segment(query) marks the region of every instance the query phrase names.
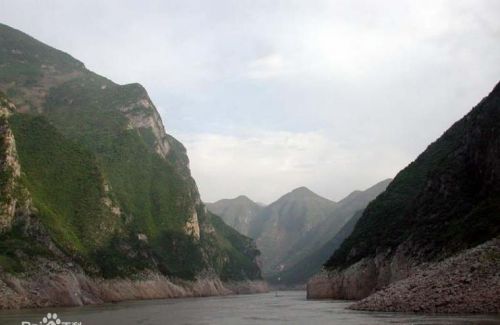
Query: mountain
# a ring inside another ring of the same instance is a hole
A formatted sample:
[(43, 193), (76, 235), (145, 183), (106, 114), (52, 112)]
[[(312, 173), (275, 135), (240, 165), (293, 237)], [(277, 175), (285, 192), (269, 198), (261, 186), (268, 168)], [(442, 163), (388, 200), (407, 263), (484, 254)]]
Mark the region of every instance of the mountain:
[[(7, 288), (0, 300), (0, 306), (9, 307), (67, 304), (74, 305), (104, 301), (171, 296), (228, 293), (220, 281), (243, 281), (260, 279), (260, 270), (255, 262), (259, 253), (251, 239), (236, 232), (215, 215), (206, 211), (188, 167), (189, 161), (184, 146), (166, 132), (160, 117), (145, 89), (139, 84), (119, 85), (86, 69), (83, 64), (69, 55), (44, 44), (19, 31), (0, 24), (0, 83), (1, 97), (0, 144), (0, 190), (2, 194), (0, 211), (0, 287)], [(131, 290), (121, 292), (115, 279), (126, 281)], [(14, 289), (10, 280), (21, 276), (24, 282)], [(71, 285), (71, 289), (55, 291), (53, 287)], [(31, 294), (41, 288), (45, 290), (43, 295)], [(199, 284), (204, 279), (211, 283)], [(175, 282), (183, 280), (180, 287)]]
[(280, 268), (284, 258), (290, 253), (292, 248), (304, 235), (318, 224), (327, 219), (337, 204), (316, 194), (305, 187), (300, 187), (286, 194), (268, 206), (264, 207), (251, 224), (248, 235), (256, 240), (257, 245), (262, 253), (261, 257), (264, 273), (271, 273)]
[(224, 221), (227, 224), (235, 229), (242, 234), (248, 236), (249, 234), (250, 225), (263, 209), (263, 207), (242, 194), (241, 195), (233, 199), (223, 199), (213, 203), (206, 203), (207, 209), (213, 213), (220, 216)]
[(311, 252), (303, 256), (296, 262), (285, 268), (280, 272), (276, 272), (266, 279), (269, 282), (287, 287), (301, 285), (305, 284), (308, 280), (322, 269), (323, 265), (331, 255), (353, 231), (355, 225), (361, 216), (363, 211), (362, 209), (354, 214), (344, 226), (329, 240), (321, 246), (317, 247)]
[(353, 192), (339, 202), (331, 212), (329, 217), (322, 222), (318, 224), (305, 235), (292, 247), (291, 252), (282, 263), (284, 266), (283, 270), (274, 274), (268, 281), (288, 285), (304, 284), (309, 278), (319, 271), (332, 252), (337, 249), (345, 238), (350, 235), (355, 224), (359, 218), (363, 209), (380, 194), (385, 191), (386, 188), (392, 180), (386, 179), (363, 191), (358, 190)]
[[(316, 298), (357, 299), (371, 296), (357, 306), (362, 309), (446, 312), (496, 312), (500, 310), (498, 271), (500, 263), (500, 241), (495, 240), (500, 234), (500, 91), (500, 82), (488, 96), (426, 149), (417, 159), (399, 173), (383, 194), (369, 204), (350, 235), (335, 252), (325, 265), (329, 270), (329, 274), (316, 277), (308, 283), (308, 296)], [(441, 276), (439, 271), (449, 270), (447, 276)], [(376, 294), (371, 295), (387, 285), (387, 288)]]
[[(286, 194), (268, 206), (264, 207), (258, 205), (243, 195), (233, 199), (226, 199), (206, 205), (210, 211), (221, 216), (227, 224), (256, 240), (258, 249), (262, 252), (261, 263), (266, 278), (269, 282), (290, 285), (304, 284), (308, 278), (320, 270), (323, 264), (331, 253), (331, 248), (336, 247), (331, 242), (337, 243), (334, 239), (338, 233), (358, 211), (364, 209), (368, 203), (385, 190), (391, 180), (387, 179), (363, 191), (355, 191), (337, 203), (321, 197), (305, 187), (300, 187)], [(347, 230), (343, 231), (345, 239)]]

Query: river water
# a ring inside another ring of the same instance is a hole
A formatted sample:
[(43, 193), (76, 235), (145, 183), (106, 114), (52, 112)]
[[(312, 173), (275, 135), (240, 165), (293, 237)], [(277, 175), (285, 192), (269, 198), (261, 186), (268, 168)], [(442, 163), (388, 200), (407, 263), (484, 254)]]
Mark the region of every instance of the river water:
[(350, 303), (341, 301), (307, 301), (304, 291), (288, 291), (279, 293), (277, 297), (275, 293), (218, 297), (139, 301), (71, 308), (61, 308), (8, 311), (0, 311), (0, 325), (21, 325), (23, 321), (33, 324), (49, 324), (49, 319), (44, 323), (43, 318), (49, 313), (56, 313), (61, 325), (65, 325), (73, 323), (84, 325), (155, 325), (161, 324), (220, 325), (228, 324), (233, 325), (260, 324), (298, 324), (303, 325), (314, 324), (363, 325), (392, 324), (478, 324), (482, 325), (491, 324), (500, 324), (500, 316), (486, 315), (462, 315), (456, 316), (361, 312), (345, 309)]

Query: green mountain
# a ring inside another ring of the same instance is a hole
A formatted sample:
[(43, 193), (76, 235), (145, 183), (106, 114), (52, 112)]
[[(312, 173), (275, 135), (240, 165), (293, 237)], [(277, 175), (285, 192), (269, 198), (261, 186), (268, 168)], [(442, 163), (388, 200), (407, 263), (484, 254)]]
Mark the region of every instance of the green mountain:
[(262, 210), (262, 206), (256, 203), (244, 195), (241, 195), (233, 199), (223, 199), (213, 203), (206, 203), (207, 209), (213, 213), (220, 216), (224, 221), (227, 224), (235, 229), (243, 235), (249, 236), (250, 226)]
[[(321, 298), (352, 299), (363, 298), (390, 284), (390, 288), (359, 305), (364, 309), (444, 312), (461, 311), (490, 312), (498, 296), (498, 272), (500, 245), (493, 238), (500, 236), (500, 91), (500, 82), (488, 96), (426, 149), (417, 159), (399, 173), (383, 194), (369, 204), (350, 235), (335, 252), (325, 265), (330, 271), (328, 277), (319, 276), (308, 284), (309, 297)], [(431, 270), (453, 270), (445, 278)], [(430, 266), (429, 273), (424, 270), (430, 264), (435, 266)]]
[(0, 216), (0, 272), (20, 273), (35, 269), (40, 260), (76, 264), (88, 275), (107, 278), (131, 277), (141, 272), (150, 271), (180, 279), (193, 279), (207, 273), (228, 281), (260, 278), (260, 271), (255, 261), (259, 253), (251, 239), (236, 232), (215, 215), (206, 211), (188, 167), (189, 160), (182, 144), (166, 133), (159, 115), (144, 88), (140, 84), (119, 85), (86, 69), (84, 65), (67, 54), (52, 48), (19, 31), (0, 24), (0, 84), (2, 108), (0, 150), (2, 170), (0, 188), (2, 194)]
[(500, 164), (500, 156), (496, 155), (500, 141), (500, 84), (468, 114), (457, 122), (436, 141), (429, 146), (417, 159), (399, 173), (385, 192), (368, 206), (351, 235), (327, 263), (326, 267), (344, 267), (354, 263), (367, 256), (375, 256), (377, 251), (389, 249), (393, 251), (405, 243), (411, 243), (408, 253), (422, 261), (426, 261), (444, 258), (464, 249), (472, 247), (492, 238), (500, 233), (500, 202), (497, 195), (500, 191), (500, 178), (497, 173), (497, 169)]

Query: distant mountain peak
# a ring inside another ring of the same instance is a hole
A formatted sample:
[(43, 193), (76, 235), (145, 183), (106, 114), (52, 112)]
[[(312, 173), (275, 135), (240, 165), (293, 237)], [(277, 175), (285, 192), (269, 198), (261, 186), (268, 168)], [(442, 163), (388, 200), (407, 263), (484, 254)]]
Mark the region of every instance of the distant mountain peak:
[(293, 190), (292, 191), (292, 192), (303, 193), (311, 193), (315, 194), (310, 189), (305, 186), (302, 186), (297, 188)]
[(227, 198), (218, 200), (214, 202), (206, 202), (204, 203), (209, 206), (232, 204), (230, 205), (239, 204), (244, 204), (259, 205), (247, 196), (245, 195), (239, 195), (239, 196), (232, 198)]
[(288, 194), (304, 196), (320, 196), (308, 188), (304, 186), (302, 186), (295, 189), (288, 193)]
[(207, 209), (213, 213), (221, 217), (225, 223), (232, 227), (244, 235), (249, 235), (249, 226), (252, 221), (260, 212), (263, 207), (255, 202), (245, 195), (240, 195), (231, 199), (222, 199), (212, 203), (206, 203)]
[(240, 195), (236, 197), (235, 200), (242, 201), (248, 201), (254, 203), (255, 203), (254, 201), (247, 196), (245, 195)]
[(304, 186), (301, 186), (291, 191), (284, 195), (274, 203), (279, 202), (285, 200), (291, 200), (312, 199), (319, 199), (332, 202), (332, 203), (336, 203), (334, 201), (330, 200), (319, 195), (308, 188)]

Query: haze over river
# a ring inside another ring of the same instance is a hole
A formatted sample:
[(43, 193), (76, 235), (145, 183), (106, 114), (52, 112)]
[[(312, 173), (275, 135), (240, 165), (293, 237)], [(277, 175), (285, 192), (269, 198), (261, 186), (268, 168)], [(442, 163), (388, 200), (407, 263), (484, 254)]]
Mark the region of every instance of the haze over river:
[(307, 301), (304, 291), (279, 292), (278, 298), (275, 293), (218, 297), (139, 301), (72, 308), (61, 308), (0, 311), (0, 325), (21, 325), (23, 321), (33, 324), (48, 324), (42, 320), (49, 313), (56, 313), (62, 324), (66, 322), (88, 325), (127, 325), (188, 324), (192, 325), (225, 324), (237, 325), (252, 324), (335, 324), (343, 325), (410, 324), (500, 324), (500, 316), (488, 315), (425, 315), (390, 313), (378, 313), (353, 311), (346, 309), (350, 302), (336, 301)]

